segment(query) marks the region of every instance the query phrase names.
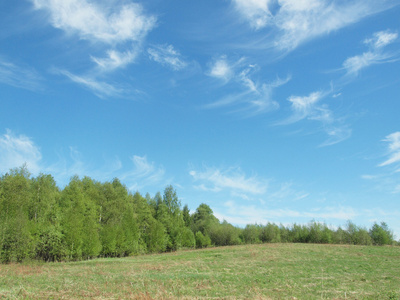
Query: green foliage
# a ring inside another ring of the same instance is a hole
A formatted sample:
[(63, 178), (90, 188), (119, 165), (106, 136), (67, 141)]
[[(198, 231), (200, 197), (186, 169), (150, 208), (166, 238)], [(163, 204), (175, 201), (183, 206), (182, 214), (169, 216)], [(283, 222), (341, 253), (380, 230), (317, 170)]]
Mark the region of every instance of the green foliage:
[(210, 233), (211, 227), (212, 227), (219, 224), (219, 220), (213, 215), (213, 212), (211, 208), (206, 204), (203, 203), (199, 205), (192, 217), (192, 231), (195, 232), (201, 231), (203, 235), (207, 235)]
[(66, 255), (65, 250), (65, 246), (63, 236), (60, 229), (54, 226), (51, 226), (41, 231), (36, 246), (36, 258), (42, 260), (49, 262), (50, 261), (54, 262), (55, 261), (60, 261), (64, 259)]
[(277, 243), (281, 242), (280, 231), (279, 227), (275, 224), (269, 223), (267, 225), (262, 228), (261, 233), (260, 240), (264, 243)]
[(195, 236), (191, 229), (187, 227), (183, 227), (182, 230), (182, 247), (185, 248), (194, 248), (196, 247), (196, 243)]
[(166, 232), (164, 225), (160, 222), (154, 219), (153, 218), (149, 224), (149, 225), (147, 233), (145, 237), (146, 246), (149, 253), (158, 253), (166, 251), (167, 247), (170, 243), (169, 238)]
[(211, 246), (211, 240), (209, 236), (207, 234), (205, 237), (201, 231), (197, 231), (195, 235), (196, 248), (205, 248)]
[(193, 219), (190, 215), (190, 211), (187, 204), (183, 207), (182, 213), (184, 222), (184, 223), (186, 227), (191, 228), (193, 224)]
[(226, 221), (224, 220), (221, 224), (215, 223), (211, 226), (208, 233), (211, 239), (212, 244), (219, 246), (238, 245), (242, 244), (242, 239), (241, 241), (240, 235), (242, 230), (230, 224)]
[(0, 260), (3, 262), (19, 262), (33, 255), (33, 239), (30, 228), (30, 224), (28, 214), (28, 208), (30, 205), (30, 192), (31, 182), (30, 175), (25, 166), (17, 169), (10, 170), (10, 172), (1, 177), (0, 184)]
[(74, 176), (63, 190), (59, 189), (51, 175), (41, 174), (32, 178), (25, 166), (11, 170), (0, 178), (0, 261), (6, 263), (34, 259), (45, 261), (80, 260), (100, 257), (120, 257), (144, 253), (156, 253), (181, 249), (247, 244), (290, 242), (295, 243), (327, 243), (369, 245), (382, 245), (395, 244), (392, 232), (386, 223), (374, 224), (370, 230), (357, 226), (349, 221), (344, 228), (331, 229), (324, 223), (313, 221), (305, 225), (294, 224), (290, 227), (269, 223), (265, 225), (249, 224), (244, 229), (234, 226), (226, 221), (221, 222), (215, 217), (211, 208), (202, 202), (192, 215), (187, 205), (182, 208), (175, 189), (171, 186), (166, 187), (163, 194), (158, 193), (152, 198), (148, 193), (145, 198), (138, 192), (132, 194), (117, 178), (110, 182), (100, 183), (88, 177), (81, 178)]
[(376, 223), (375, 222), (369, 232), (373, 242), (376, 245), (388, 245), (392, 244), (394, 240), (393, 238), (393, 234), (389, 229), (386, 223), (385, 222), (381, 222), (380, 226)]
[(261, 238), (262, 232), (262, 227), (263, 226), (247, 224), (245, 228), (242, 233), (244, 242), (247, 244), (256, 244), (261, 243), (260, 236)]

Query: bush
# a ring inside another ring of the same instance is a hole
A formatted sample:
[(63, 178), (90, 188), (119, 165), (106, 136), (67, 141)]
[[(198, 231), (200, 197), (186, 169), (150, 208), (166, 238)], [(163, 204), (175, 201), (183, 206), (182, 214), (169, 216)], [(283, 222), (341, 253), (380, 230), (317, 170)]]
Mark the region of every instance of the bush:
[(63, 236), (60, 231), (53, 227), (49, 227), (40, 234), (38, 242), (36, 246), (36, 258), (43, 260), (47, 262), (61, 261), (65, 256), (65, 246), (63, 243)]
[(196, 248), (205, 248), (211, 246), (211, 240), (209, 236), (208, 235), (204, 236), (201, 231), (197, 231), (199, 232), (196, 232), (195, 237), (196, 244)]
[(379, 225), (375, 222), (372, 228), (371, 228), (369, 233), (371, 237), (374, 244), (377, 245), (388, 245), (392, 244), (393, 240), (393, 234), (388, 228), (387, 224), (383, 222)]

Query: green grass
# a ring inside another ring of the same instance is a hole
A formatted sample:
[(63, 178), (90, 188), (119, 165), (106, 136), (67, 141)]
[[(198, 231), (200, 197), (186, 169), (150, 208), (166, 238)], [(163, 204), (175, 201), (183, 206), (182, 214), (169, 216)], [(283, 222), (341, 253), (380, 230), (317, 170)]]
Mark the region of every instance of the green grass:
[(0, 265), (0, 298), (11, 299), (81, 299), (85, 298), (98, 299), (219, 299), (400, 299), (400, 247), (377, 247), (299, 244), (265, 244), (215, 248), (154, 255), (64, 263), (34, 263)]

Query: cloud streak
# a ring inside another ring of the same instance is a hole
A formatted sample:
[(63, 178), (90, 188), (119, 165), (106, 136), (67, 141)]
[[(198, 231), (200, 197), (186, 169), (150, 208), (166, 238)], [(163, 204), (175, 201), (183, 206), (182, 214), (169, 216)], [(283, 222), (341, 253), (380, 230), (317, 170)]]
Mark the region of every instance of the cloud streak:
[(383, 52), (383, 48), (392, 43), (398, 38), (398, 34), (396, 32), (386, 31), (381, 31), (373, 34), (371, 38), (365, 40), (364, 44), (368, 45), (370, 49), (368, 51), (356, 56), (350, 57), (344, 61), (343, 65), (343, 69), (346, 70), (346, 76), (357, 76), (361, 70), (366, 68), (374, 64), (385, 63), (392, 61), (394, 55), (387, 53)]
[(50, 164), (42, 161), (42, 156), (40, 148), (32, 139), (24, 135), (16, 135), (11, 130), (7, 129), (5, 134), (0, 136), (0, 173), (6, 173), (11, 169), (20, 167), (25, 164), (30, 172), (35, 176), (41, 173), (51, 174), (55, 179), (58, 185), (63, 186), (68, 184), (70, 178), (76, 175), (81, 177), (86, 176), (93, 176), (94, 179), (108, 181), (116, 177), (120, 178), (128, 187), (132, 191), (146, 187), (152, 187), (160, 185), (165, 185), (170, 181), (164, 177), (166, 172), (162, 166), (158, 166), (153, 162), (149, 162), (146, 156), (133, 155), (131, 158), (132, 166), (124, 166), (117, 157), (110, 160), (105, 160), (104, 164), (100, 167), (93, 168), (85, 159), (83, 155), (77, 147), (70, 146), (67, 155), (59, 153), (58, 158), (54, 163)]
[(226, 56), (224, 55), (218, 59), (214, 61), (211, 65), (210, 71), (208, 73), (209, 76), (216, 78), (221, 79), (226, 82), (227, 82), (233, 77), (234, 73), (233, 69), (235, 65), (231, 66), (231, 65), (228, 61)]
[(375, 184), (374, 188), (380, 192), (388, 193), (393, 194), (399, 194), (400, 192), (400, 131), (398, 131), (390, 134), (385, 137), (382, 141), (387, 144), (386, 159), (382, 162), (377, 165), (380, 169), (380, 174), (365, 174), (361, 176), (362, 179), (374, 182)]
[(341, 142), (349, 138), (352, 132), (350, 128), (339, 119), (334, 117), (333, 113), (326, 104), (321, 104), (321, 101), (332, 92), (315, 91), (306, 96), (291, 96), (287, 99), (291, 104), (292, 115), (285, 120), (275, 123), (275, 125), (289, 125), (303, 120), (314, 121), (318, 122), (322, 124), (322, 130), (328, 135), (328, 139), (323, 142), (320, 147), (330, 146)]
[(107, 72), (110, 71), (120, 68), (122, 68), (133, 62), (136, 58), (138, 54), (138, 50), (133, 50), (124, 52), (120, 52), (115, 50), (108, 50), (107, 53), (107, 57), (103, 58), (101, 58), (91, 57), (92, 61), (93, 61), (97, 64), (100, 69)]
[(393, 133), (388, 135), (383, 141), (388, 143), (388, 149), (389, 155), (388, 153), (389, 158), (380, 164), (378, 165), (381, 167), (390, 165), (398, 163), (400, 163), (400, 132), (395, 132)]
[(5, 134), (0, 137), (0, 173), (7, 173), (10, 169), (20, 167), (25, 164), (29, 170), (35, 174), (39, 173), (41, 169), (41, 162), (42, 156), (39, 148), (32, 139), (24, 135), (15, 135), (11, 130), (7, 129)]
[(25, 68), (17, 65), (4, 59), (0, 55), (0, 82), (14, 87), (19, 88), (25, 89), (33, 91), (42, 90), (42, 84), (43, 78), (33, 69)]
[(157, 168), (154, 162), (149, 162), (146, 156), (140, 156), (134, 155), (131, 159), (133, 165), (133, 169), (129, 171), (122, 174), (121, 179), (127, 183), (130, 190), (137, 190), (146, 186), (158, 184), (164, 180), (165, 174), (165, 169), (161, 166)]
[(316, 0), (304, 0), (300, 1), (296, 0), (231, 0), (236, 10), (250, 25), (254, 29), (260, 31), (267, 28), (273, 31), (276, 35), (272, 45), (278, 49), (288, 51), (295, 49), (300, 45), (312, 39), (323, 36), (357, 22), (370, 15), (378, 13), (393, 6), (390, 1), (357, 0), (346, 1)]
[(155, 25), (156, 21), (155, 17), (145, 15), (140, 4), (131, 3), (119, 6), (116, 10), (109, 7), (102, 6), (96, 2), (84, 0), (32, 0), (35, 9), (46, 11), (50, 17), (51, 23), (54, 27), (62, 30), (69, 34), (77, 34), (81, 39), (85, 39), (97, 42), (101, 42), (113, 45), (129, 41), (133, 41), (140, 42), (143, 38)]
[(208, 191), (221, 192), (219, 191), (227, 190), (231, 192), (237, 192), (248, 193), (254, 195), (259, 195), (264, 194), (267, 190), (268, 186), (268, 182), (264, 180), (260, 179), (256, 176), (248, 177), (238, 168), (231, 168), (224, 170), (219, 169), (215, 168), (207, 168), (203, 171), (191, 170), (189, 173), (192, 177), (195, 182), (200, 182), (200, 185), (197, 185), (197, 188)]
[(237, 111), (249, 115), (253, 115), (270, 111), (280, 108), (278, 102), (273, 99), (273, 93), (275, 89), (281, 87), (291, 80), (290, 75), (283, 79), (279, 77), (270, 82), (259, 82), (253, 79), (254, 74), (258, 71), (259, 67), (257, 65), (247, 64), (246, 66), (246, 59), (242, 58), (234, 62), (229, 62), (226, 56), (223, 56), (213, 62), (207, 75), (214, 78), (223, 80), (225, 85), (229, 84), (233, 85), (237, 88), (239, 83), (240, 91), (236, 93), (231, 93), (205, 106), (207, 108), (217, 108), (229, 106), (242, 106)]
[(100, 98), (113, 97), (124, 97), (127, 93), (127, 91), (121, 88), (118, 88), (108, 83), (99, 81), (95, 78), (88, 76), (81, 76), (73, 74), (68, 71), (64, 70), (57, 70), (56, 73), (63, 75), (70, 79), (72, 81), (86, 88), (91, 91)]
[(172, 45), (157, 45), (147, 50), (149, 55), (150, 59), (155, 61), (165, 66), (167, 66), (171, 68), (176, 71), (180, 70), (186, 67), (187, 63), (181, 58), (181, 54), (176, 50), (174, 48)]
[(65, 32), (70, 39), (78, 37), (79, 39), (89, 41), (94, 48), (96, 52), (106, 51), (103, 57), (99, 56), (87, 55), (95, 65), (94, 71), (91, 71), (92, 76), (79, 76), (75, 75), (70, 71), (59, 71), (64, 75), (74, 82), (89, 89), (100, 98), (120, 96), (126, 92), (109, 83), (97, 79), (100, 75), (123, 68), (133, 63), (136, 59), (140, 52), (141, 46), (148, 33), (156, 26), (156, 17), (148, 15), (144, 12), (142, 5), (135, 3), (128, 3), (121, 1), (114, 1), (112, 5), (106, 5), (105, 3), (88, 0), (31, 0), (35, 9), (47, 13), (48, 19), (52, 26)]
[(239, 205), (231, 200), (225, 203), (225, 213), (214, 212), (219, 219), (224, 219), (231, 223), (240, 225), (255, 224), (255, 223), (262, 224), (277, 221), (297, 219), (297, 220), (302, 219), (307, 222), (313, 219), (322, 221), (333, 220), (345, 221), (353, 219), (359, 215), (353, 208), (341, 206), (335, 207), (324, 207), (307, 210), (296, 210), (288, 208), (281, 208), (277, 209), (264, 207), (260, 207), (253, 205)]

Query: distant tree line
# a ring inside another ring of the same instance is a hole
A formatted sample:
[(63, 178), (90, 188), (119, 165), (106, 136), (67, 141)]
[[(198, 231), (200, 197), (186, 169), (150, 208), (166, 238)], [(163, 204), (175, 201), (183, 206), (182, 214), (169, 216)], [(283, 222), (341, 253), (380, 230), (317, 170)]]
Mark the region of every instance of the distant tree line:
[(183, 209), (173, 186), (167, 186), (162, 195), (158, 192), (153, 198), (148, 193), (144, 198), (139, 192), (131, 193), (117, 178), (110, 182), (101, 183), (88, 177), (80, 178), (72, 177), (68, 185), (63, 189), (58, 188), (52, 175), (41, 174), (33, 178), (25, 167), (11, 170), (0, 178), (0, 261), (4, 263), (11, 262), (20, 262), (27, 259), (34, 259), (46, 261), (64, 261), (88, 259), (98, 257), (118, 257), (149, 253), (157, 253), (187, 248), (203, 248), (211, 246), (218, 246), (263, 243), (323, 243), (369, 245), (389, 245), (395, 243), (393, 234), (385, 223), (375, 224), (369, 230), (357, 226), (349, 221), (344, 228), (332, 229), (325, 224), (313, 221), (306, 225), (279, 226), (273, 223), (248, 225), (244, 228), (236, 227), (225, 221), (220, 222), (207, 204), (202, 204), (191, 214), (186, 204)]

